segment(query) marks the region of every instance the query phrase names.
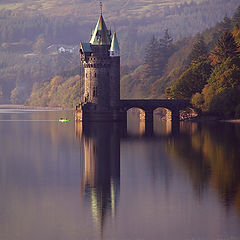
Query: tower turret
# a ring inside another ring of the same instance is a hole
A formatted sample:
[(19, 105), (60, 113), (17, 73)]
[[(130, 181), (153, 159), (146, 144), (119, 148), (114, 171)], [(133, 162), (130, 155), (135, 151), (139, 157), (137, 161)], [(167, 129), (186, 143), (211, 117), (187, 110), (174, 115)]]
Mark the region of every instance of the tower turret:
[(90, 42), (93, 45), (110, 45), (111, 43), (111, 31), (107, 29), (105, 22), (103, 18), (102, 14), (101, 14), (95, 28), (92, 32), (92, 34)]
[(120, 57), (120, 50), (118, 40), (116, 34), (116, 32), (114, 32), (111, 44), (110, 51), (110, 56), (113, 57)]
[(111, 62), (110, 79), (110, 90), (111, 88), (110, 95), (110, 106), (114, 109), (118, 110), (120, 99), (120, 50), (118, 40), (116, 34), (116, 32), (114, 32), (111, 44), (110, 51)]

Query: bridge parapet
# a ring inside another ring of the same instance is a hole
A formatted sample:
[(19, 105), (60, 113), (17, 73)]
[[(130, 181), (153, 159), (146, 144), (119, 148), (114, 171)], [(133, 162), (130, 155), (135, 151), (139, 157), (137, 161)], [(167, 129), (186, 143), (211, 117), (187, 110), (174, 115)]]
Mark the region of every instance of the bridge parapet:
[(128, 99), (124, 100), (120, 100), (120, 104), (121, 108), (127, 111), (128, 110), (132, 108), (139, 108), (145, 111), (153, 111), (158, 108), (165, 108), (171, 111), (179, 111), (184, 109), (190, 105), (189, 101), (184, 100), (168, 99), (146, 99), (142, 100), (134, 99)]

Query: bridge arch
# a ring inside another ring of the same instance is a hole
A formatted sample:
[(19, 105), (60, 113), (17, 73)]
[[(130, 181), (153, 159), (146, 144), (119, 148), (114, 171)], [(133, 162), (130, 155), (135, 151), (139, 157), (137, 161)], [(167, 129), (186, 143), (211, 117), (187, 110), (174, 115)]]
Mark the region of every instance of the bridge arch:
[(125, 109), (127, 113), (127, 115), (131, 112), (135, 113), (139, 115), (140, 119), (143, 119), (141, 118), (145, 119), (145, 109), (143, 108), (132, 106), (134, 107), (130, 107)]
[(168, 122), (172, 127), (172, 129), (178, 129), (179, 127), (180, 114), (179, 114), (181, 109), (182, 110), (189, 106), (189, 102), (184, 100), (166, 99), (150, 99), (152, 100), (144, 99), (143, 100), (137, 99), (135, 100), (133, 99), (129, 100), (120, 100), (120, 110), (123, 115), (127, 120), (127, 113), (130, 109), (134, 108), (141, 109), (141, 121), (144, 122), (145, 134), (150, 134), (153, 132), (154, 126), (154, 111), (160, 108), (162, 108), (167, 109), (168, 117), (167, 116)]
[(127, 131), (130, 135), (137, 136), (141, 136), (145, 134), (145, 110), (141, 108), (136, 107), (132, 107), (127, 110), (126, 109), (127, 121)]

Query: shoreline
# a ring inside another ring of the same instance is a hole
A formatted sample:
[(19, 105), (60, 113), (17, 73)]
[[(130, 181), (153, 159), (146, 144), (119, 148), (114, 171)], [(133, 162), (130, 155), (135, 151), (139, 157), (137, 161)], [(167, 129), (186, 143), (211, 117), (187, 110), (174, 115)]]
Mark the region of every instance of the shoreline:
[(70, 108), (58, 107), (50, 107), (34, 106), (19, 105), (15, 104), (0, 104), (0, 109), (18, 109), (35, 110), (54, 110), (58, 111), (67, 110), (67, 111), (74, 110), (74, 108)]
[(227, 120), (219, 120), (222, 122), (237, 123), (240, 123), (240, 119), (231, 119)]
[(199, 122), (221, 122), (236, 123), (240, 123), (240, 119), (222, 119), (218, 117), (214, 117), (212, 116), (210, 117), (198, 117), (190, 119), (182, 120), (184, 121)]
[[(73, 108), (55, 107), (51, 107), (35, 106), (31, 106), (12, 104), (0, 104), (0, 109), (14, 109), (39, 110), (58, 111), (72, 111), (75, 109)], [(221, 119), (217, 117), (195, 117), (197, 118), (184, 119), (179, 121), (186, 121), (195, 122), (219, 122), (236, 123), (240, 123), (240, 119)]]

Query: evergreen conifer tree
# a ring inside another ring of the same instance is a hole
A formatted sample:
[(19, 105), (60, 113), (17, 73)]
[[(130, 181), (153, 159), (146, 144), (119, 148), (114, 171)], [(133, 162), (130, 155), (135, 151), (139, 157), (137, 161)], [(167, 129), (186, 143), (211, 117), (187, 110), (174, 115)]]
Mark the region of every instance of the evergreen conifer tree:
[(208, 54), (208, 48), (203, 39), (203, 37), (198, 37), (196, 41), (193, 45), (193, 46), (190, 56), (190, 62), (198, 59), (201, 57), (206, 57)]
[(168, 31), (168, 29), (165, 29), (164, 33), (164, 37), (163, 38), (159, 40), (160, 44), (160, 46), (164, 48), (168, 48), (172, 46), (173, 40), (173, 39), (170, 35)]
[(233, 16), (232, 20), (232, 24), (233, 26), (239, 23), (240, 23), (240, 5), (236, 10)]
[(212, 57), (216, 59), (214, 60), (218, 63), (221, 63), (225, 61), (228, 57), (232, 57), (239, 56), (239, 51), (238, 46), (231, 32), (227, 31), (218, 39), (215, 49), (212, 52)]
[(145, 59), (146, 71), (147, 74), (152, 76), (157, 75), (160, 73), (160, 58), (159, 60), (160, 47), (158, 39), (154, 36), (153, 36), (150, 41), (146, 49)]

